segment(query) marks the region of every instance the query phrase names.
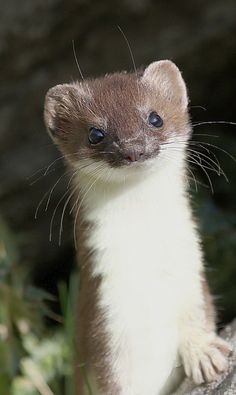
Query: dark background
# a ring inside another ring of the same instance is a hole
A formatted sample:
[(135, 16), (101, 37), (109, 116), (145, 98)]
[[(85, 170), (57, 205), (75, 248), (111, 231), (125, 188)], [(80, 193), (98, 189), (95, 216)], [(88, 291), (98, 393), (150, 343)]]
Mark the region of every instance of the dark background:
[[(49, 227), (54, 208), (65, 190), (66, 178), (62, 178), (54, 190), (48, 210), (44, 212), (46, 200), (39, 210), (38, 220), (34, 219), (35, 211), (40, 200), (66, 170), (62, 162), (58, 160), (43, 177), (45, 169), (32, 176), (38, 170), (47, 166), (60, 155), (47, 136), (43, 122), (43, 109), (45, 92), (54, 85), (80, 78), (71, 46), (74, 39), (79, 62), (85, 77), (94, 76), (117, 70), (132, 70), (132, 63), (126, 43), (116, 25), (123, 29), (130, 43), (137, 67), (143, 66), (154, 60), (167, 58), (173, 60), (183, 72), (191, 98), (190, 109), (193, 122), (223, 120), (236, 122), (235, 103), (236, 81), (236, 0), (194, 0), (175, 1), (129, 0), (111, 1), (9, 0), (0, 4), (0, 216), (17, 238), (22, 265), (26, 266), (36, 284), (54, 293), (58, 279), (68, 277), (74, 261), (72, 234), (72, 218), (66, 214), (62, 245), (58, 247), (59, 222), (63, 204), (59, 206), (54, 225), (53, 242), (49, 242)], [(221, 321), (230, 321), (236, 314), (236, 163), (228, 156), (216, 148), (215, 152), (230, 182), (209, 171), (215, 191), (214, 196), (208, 187), (200, 186), (197, 193), (192, 189), (194, 211), (199, 218), (211, 286), (218, 297)], [(195, 126), (195, 139), (214, 144), (236, 156), (236, 125), (211, 124)], [(208, 185), (208, 180), (204, 172), (196, 168), (194, 172), (199, 180)], [(207, 137), (198, 134), (211, 134), (220, 137)]]

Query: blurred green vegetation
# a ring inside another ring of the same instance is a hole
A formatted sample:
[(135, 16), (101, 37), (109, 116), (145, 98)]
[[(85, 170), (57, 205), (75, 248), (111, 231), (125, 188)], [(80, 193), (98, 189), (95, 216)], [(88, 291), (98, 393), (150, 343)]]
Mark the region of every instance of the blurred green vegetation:
[[(58, 293), (60, 301), (62, 316), (55, 314), (48, 306), (55, 298), (48, 293), (32, 285), (26, 271), (25, 265), (20, 265), (16, 241), (1, 220), (0, 225), (0, 395), (74, 395), (73, 362), (74, 316), (73, 312), (78, 284), (77, 274), (72, 274), (68, 285), (62, 282), (58, 286)], [(48, 325), (49, 319), (57, 321), (57, 325)]]

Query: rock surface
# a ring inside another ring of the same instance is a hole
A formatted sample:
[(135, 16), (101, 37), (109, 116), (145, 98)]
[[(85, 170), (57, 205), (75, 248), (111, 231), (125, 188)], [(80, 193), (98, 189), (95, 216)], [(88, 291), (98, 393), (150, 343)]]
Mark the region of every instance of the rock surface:
[(227, 371), (220, 377), (219, 381), (197, 387), (195, 387), (187, 378), (183, 383), (175, 395), (235, 395), (236, 393), (236, 320), (234, 320), (232, 324), (227, 326), (222, 332), (221, 335), (232, 345), (233, 351), (229, 359), (229, 363)]

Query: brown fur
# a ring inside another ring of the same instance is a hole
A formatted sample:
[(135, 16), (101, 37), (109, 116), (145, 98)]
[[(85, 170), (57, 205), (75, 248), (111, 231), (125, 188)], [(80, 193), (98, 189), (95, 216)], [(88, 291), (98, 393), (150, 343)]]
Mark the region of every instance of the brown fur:
[(77, 225), (77, 234), (78, 242), (80, 247), (78, 251), (78, 262), (80, 262), (80, 288), (77, 319), (77, 332), (76, 337), (78, 357), (76, 368), (76, 394), (81, 395), (86, 394), (86, 382), (88, 371), (96, 371), (96, 380), (99, 389), (108, 395), (119, 395), (119, 389), (112, 377), (112, 373), (109, 368), (111, 365), (109, 359), (110, 357), (107, 345), (109, 340), (106, 332), (104, 323), (106, 318), (105, 313), (102, 309), (98, 307), (98, 295), (101, 278), (92, 276), (92, 267), (94, 251), (87, 249), (84, 242), (87, 232), (91, 231), (92, 224), (84, 223), (82, 213)]
[(216, 310), (214, 306), (213, 299), (213, 298), (210, 292), (209, 285), (208, 285), (205, 273), (202, 273), (202, 285), (204, 301), (205, 310), (207, 326), (209, 331), (215, 331), (216, 327)]
[[(187, 108), (188, 101), (185, 86), (180, 73), (174, 64), (168, 61), (152, 63), (143, 73), (115, 73), (101, 78), (88, 80), (81, 82), (59, 85), (49, 90), (46, 97), (45, 106), (45, 121), (50, 134), (70, 164), (78, 164), (81, 159), (103, 160), (113, 167), (127, 165), (126, 156), (129, 149), (141, 149), (145, 152), (141, 160), (154, 157), (158, 155), (160, 144), (172, 137), (173, 133), (181, 135), (186, 141), (190, 136), (189, 118)], [(105, 328), (104, 322), (106, 318), (105, 312), (98, 307), (98, 295), (101, 278), (92, 276), (93, 255), (95, 251), (89, 251), (85, 246), (85, 240), (93, 225), (85, 222), (83, 218), (83, 211), (80, 211), (76, 227), (78, 246), (78, 260), (80, 267), (80, 277), (81, 281), (78, 310), (78, 325), (77, 344), (79, 355), (79, 360), (77, 366), (77, 395), (85, 395), (84, 389), (84, 374), (91, 368), (95, 370), (98, 385), (102, 392), (108, 395), (119, 395), (119, 389), (111, 375), (107, 344), (109, 340)], [(102, 129), (105, 133), (105, 137), (102, 142), (94, 146), (89, 143), (88, 134), (91, 127)], [(148, 115), (153, 111), (160, 115), (164, 122), (162, 127), (156, 128), (148, 123)], [(213, 309), (204, 277), (202, 282), (206, 303), (206, 314), (212, 314)]]
[[(180, 86), (168, 86), (166, 81), (168, 72), (172, 76), (173, 70), (178, 77), (176, 66), (170, 66), (168, 61), (159, 72), (160, 76), (164, 74), (164, 88), (168, 94), (164, 95), (162, 90), (156, 88), (155, 80), (152, 80), (147, 68), (142, 79), (133, 73), (115, 73), (102, 78), (87, 80), (85, 82), (60, 85), (50, 89), (46, 97), (45, 108), (45, 121), (52, 136), (62, 152), (68, 156), (68, 161), (76, 163), (79, 159), (88, 158), (95, 160), (104, 160), (114, 167), (127, 165), (126, 155), (130, 148), (139, 150), (141, 146), (144, 151), (143, 160), (157, 156), (160, 145), (175, 133), (182, 135), (185, 139), (189, 138), (190, 132), (189, 120), (186, 101), (186, 107), (181, 106), (175, 95), (180, 90)], [(96, 127), (105, 131), (105, 140), (94, 146), (89, 143), (88, 132), (91, 127)], [(156, 111), (162, 118), (164, 122), (162, 127), (156, 128), (148, 124), (148, 116), (151, 111)], [(152, 145), (146, 142), (148, 137), (152, 139)]]

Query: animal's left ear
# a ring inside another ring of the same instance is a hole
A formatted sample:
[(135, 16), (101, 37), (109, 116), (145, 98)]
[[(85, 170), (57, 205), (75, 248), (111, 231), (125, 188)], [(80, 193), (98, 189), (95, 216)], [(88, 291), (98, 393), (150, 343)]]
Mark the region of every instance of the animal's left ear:
[(147, 83), (159, 92), (163, 96), (168, 100), (173, 102), (177, 106), (183, 110), (187, 109), (188, 103), (188, 97), (185, 83), (183, 79), (180, 71), (176, 65), (172, 62), (168, 60), (160, 60), (152, 63), (146, 68), (142, 77), (142, 82)]
[(73, 113), (74, 105), (72, 104), (76, 103), (77, 91), (73, 84), (62, 84), (54, 87), (49, 90), (46, 95), (44, 109), (44, 118), (46, 126), (50, 135), (53, 139), (61, 138), (66, 135), (68, 130), (69, 118), (68, 114), (69, 112)]

